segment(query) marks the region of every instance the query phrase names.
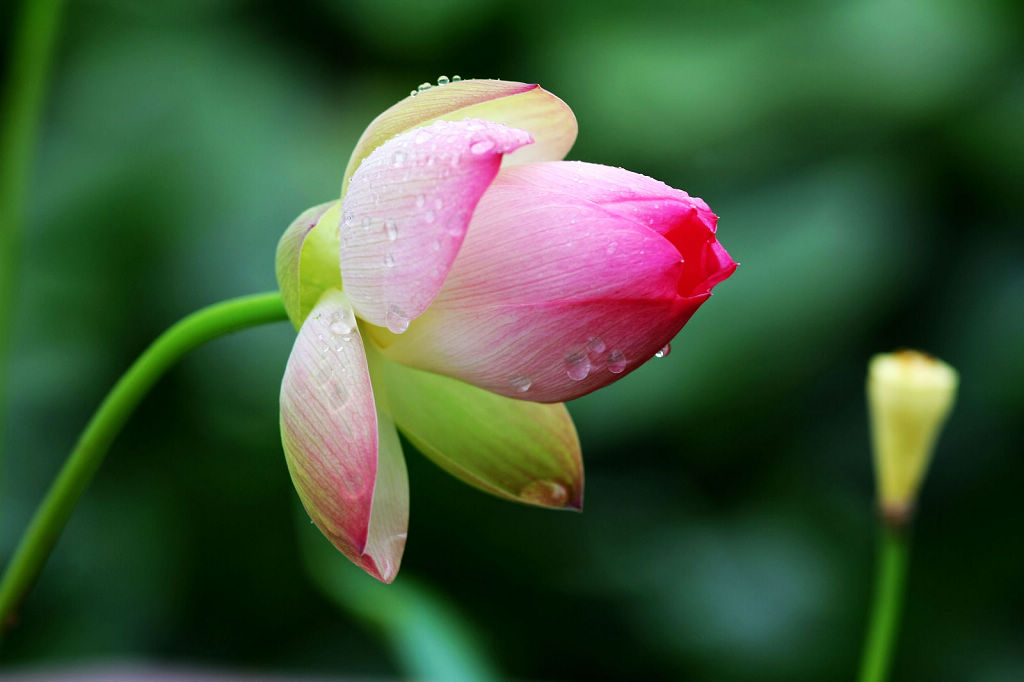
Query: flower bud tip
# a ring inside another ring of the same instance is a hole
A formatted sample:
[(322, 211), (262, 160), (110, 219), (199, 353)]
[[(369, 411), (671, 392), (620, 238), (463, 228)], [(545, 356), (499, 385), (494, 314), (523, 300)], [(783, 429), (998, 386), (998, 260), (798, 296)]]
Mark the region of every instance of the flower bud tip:
[(952, 367), (929, 355), (914, 350), (902, 350), (894, 353), (876, 355), (869, 363), (867, 391), (880, 508), (886, 520), (896, 526), (903, 525), (911, 514), (920, 484), (927, 470), (938, 435), (953, 405), (958, 384), (958, 375)]

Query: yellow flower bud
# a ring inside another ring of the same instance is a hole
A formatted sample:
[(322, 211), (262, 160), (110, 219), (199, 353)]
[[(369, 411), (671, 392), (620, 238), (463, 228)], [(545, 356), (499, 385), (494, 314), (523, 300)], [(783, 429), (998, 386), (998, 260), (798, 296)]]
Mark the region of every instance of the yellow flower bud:
[(928, 467), (937, 437), (954, 403), (958, 382), (958, 374), (952, 367), (934, 357), (911, 349), (888, 354), (877, 354), (869, 363), (867, 390), (880, 507), (883, 514), (892, 523), (903, 524), (912, 510), (918, 489)]

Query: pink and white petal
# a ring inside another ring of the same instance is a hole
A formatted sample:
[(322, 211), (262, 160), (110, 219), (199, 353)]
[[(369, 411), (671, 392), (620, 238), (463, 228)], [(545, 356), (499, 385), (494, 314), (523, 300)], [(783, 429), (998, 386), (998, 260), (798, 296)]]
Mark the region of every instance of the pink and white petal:
[(499, 170), (502, 155), (531, 142), (528, 132), (480, 120), (455, 122), (438, 121), (426, 127), (401, 134), (378, 147), (360, 166), (343, 201), (340, 260), (345, 290), (361, 318), (399, 334), (434, 301), (458, 252), (477, 204)]
[(519, 187), (529, 190), (560, 193), (602, 205), (613, 213), (637, 220), (662, 234), (669, 233), (680, 219), (692, 213), (705, 229), (714, 233), (718, 219), (703, 200), (648, 176), (616, 167), (584, 162), (569, 161), (553, 163), (539, 163), (505, 170), (502, 175), (502, 185)]
[(337, 257), (338, 229), (341, 202), (336, 200), (307, 209), (289, 226), (279, 241), (275, 261), (275, 270), (285, 309), (294, 326), (298, 329), (323, 292), (330, 288), (338, 289), (342, 286)]
[(294, 485), (310, 517), (330, 541), (351, 560), (382, 581), (394, 578), (403, 545), (383, 540), (407, 514), (408, 494), (403, 474), (394, 474), (394, 457), (379, 458), (378, 422), (364, 349), (350, 304), (340, 291), (327, 291), (302, 325), (286, 367), (281, 392), (281, 432), (286, 460)]
[[(709, 294), (707, 289), (683, 295), (679, 285), (689, 275), (677, 246), (644, 222), (616, 212), (616, 201), (602, 203), (578, 198), (565, 191), (551, 191), (506, 181), (520, 169), (503, 170), (477, 207), (471, 227), (442, 290), (425, 314), (401, 337), (374, 330), (374, 337), (388, 358), (406, 365), (448, 375), (509, 397), (546, 402), (557, 402), (579, 397), (637, 368), (670, 341)], [(530, 382), (529, 393), (523, 396), (517, 386)]]
[[(371, 353), (370, 366), (375, 385), (384, 389), (387, 405), (399, 428), (419, 450), (439, 466), (458, 478), (484, 491), (506, 499), (552, 508), (582, 509), (583, 468), (578, 438), (570, 415), (562, 404), (543, 404), (507, 398), (448, 377), (407, 368)], [(531, 389), (528, 383), (518, 383), (517, 390), (525, 394)]]
[(561, 100), (537, 85), (508, 81), (473, 79), (440, 86), (403, 99), (378, 116), (366, 129), (354, 149), (344, 176), (344, 189), (364, 158), (386, 141), (401, 133), (440, 120), (482, 119), (529, 131), (537, 144), (508, 156), (508, 162), (520, 163), (528, 161), (555, 160), (562, 159), (574, 143), (577, 133), (577, 123), (571, 109)]
[(462, 308), (433, 307), (402, 336), (379, 339), (384, 343), (392, 342), (383, 351), (387, 358), (409, 366), (452, 377), (510, 398), (541, 402), (562, 402), (583, 396), (624, 376), (647, 361), (677, 334), (710, 293), (690, 298), (633, 299), (607, 298), (500, 304)]
[(672, 298), (677, 293), (676, 282), (682, 270), (681, 255), (671, 242), (646, 226), (608, 211), (605, 207), (564, 194), (529, 190), (503, 184), (504, 170), (478, 205), (462, 248), (434, 304), (440, 308), (469, 308), (492, 305), (514, 305), (571, 299), (617, 298), (630, 299)]
[(366, 564), (360, 564), (373, 576), (386, 583), (391, 583), (398, 573), (406, 542), (409, 511), (409, 494), (407, 470), (397, 430), (391, 418), (378, 407), (377, 412), (378, 442), (378, 468), (367, 540), (363, 555)]
[(609, 213), (637, 222), (662, 235), (676, 246), (687, 265), (677, 284), (679, 295), (688, 296), (704, 293), (729, 276), (736, 266), (715, 237), (717, 218), (704, 201), (649, 177), (619, 168), (580, 162), (558, 162), (534, 164), (503, 170), (496, 182), (501, 187), (518, 187), (524, 192), (559, 193), (600, 205)]

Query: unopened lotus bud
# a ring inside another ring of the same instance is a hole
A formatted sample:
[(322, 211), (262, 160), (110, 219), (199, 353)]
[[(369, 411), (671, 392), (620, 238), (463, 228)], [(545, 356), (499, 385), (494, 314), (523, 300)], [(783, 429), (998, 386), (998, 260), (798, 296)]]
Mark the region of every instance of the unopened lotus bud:
[(876, 355), (869, 363), (867, 390), (880, 508), (885, 518), (896, 525), (902, 524), (910, 515), (921, 483), (929, 465), (938, 435), (954, 403), (958, 382), (957, 371), (938, 359), (917, 351), (905, 350), (889, 354)]

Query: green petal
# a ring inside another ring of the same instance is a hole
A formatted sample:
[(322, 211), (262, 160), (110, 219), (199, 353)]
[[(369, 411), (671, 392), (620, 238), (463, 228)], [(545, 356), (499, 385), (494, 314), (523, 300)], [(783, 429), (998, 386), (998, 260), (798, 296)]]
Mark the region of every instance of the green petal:
[(579, 442), (571, 417), (563, 404), (541, 404), (504, 397), (451, 378), (402, 366), (385, 359), (367, 342), (368, 359), (376, 393), (402, 433), (427, 457), (457, 478), (486, 492), (511, 500), (545, 507), (582, 509), (583, 469)]
[(458, 121), (467, 118), (477, 118), (529, 131), (535, 142), (505, 157), (505, 164), (561, 160), (573, 145), (577, 134), (577, 122), (570, 108), (560, 99), (537, 85), (508, 81), (473, 79), (432, 88), (401, 100), (378, 116), (365, 130), (352, 153), (344, 177), (343, 194), (349, 180), (363, 159), (384, 142), (403, 132), (426, 125), (438, 120)]
[(307, 209), (288, 227), (278, 244), (276, 259), (276, 273), (285, 308), (294, 326), (298, 329), (325, 291), (341, 289), (339, 224), (341, 213), (341, 201), (332, 201)]

